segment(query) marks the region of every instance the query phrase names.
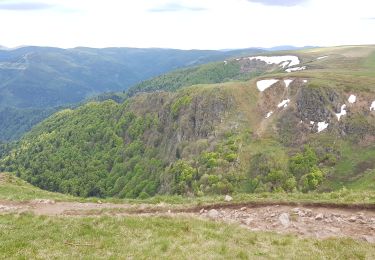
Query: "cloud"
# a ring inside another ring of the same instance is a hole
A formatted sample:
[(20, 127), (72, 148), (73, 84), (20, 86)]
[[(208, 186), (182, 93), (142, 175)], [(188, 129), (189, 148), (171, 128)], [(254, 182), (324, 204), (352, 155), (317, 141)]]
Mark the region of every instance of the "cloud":
[(154, 12), (172, 12), (189, 11), (203, 11), (207, 10), (206, 8), (198, 7), (187, 6), (176, 3), (170, 3), (163, 5), (152, 8), (147, 11)]
[(52, 8), (55, 6), (53, 5), (52, 5), (40, 2), (0, 2), (0, 10), (20, 11), (24, 11), (41, 10)]
[(308, 0), (248, 0), (249, 2), (253, 2), (260, 3), (265, 5), (282, 6), (295, 6), (303, 3), (307, 1)]

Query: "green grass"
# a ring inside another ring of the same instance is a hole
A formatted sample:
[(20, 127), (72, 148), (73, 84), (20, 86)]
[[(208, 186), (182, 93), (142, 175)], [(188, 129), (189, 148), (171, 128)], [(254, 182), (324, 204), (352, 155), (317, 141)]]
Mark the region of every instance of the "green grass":
[[(268, 202), (272, 203), (279, 202), (293, 202), (298, 203), (302, 202), (311, 203), (313, 202), (320, 203), (358, 204), (357, 203), (375, 204), (375, 190), (358, 190), (353, 187), (348, 187), (354, 189), (342, 189), (337, 191), (326, 193), (260, 193), (248, 194), (244, 193), (232, 194), (234, 203), (259, 202), (263, 203)], [(45, 191), (33, 186), (22, 180), (7, 173), (3, 173), (0, 179), (0, 200), (24, 201), (28, 201), (36, 199), (52, 199), (58, 201), (98, 202), (99, 198), (83, 198)], [(164, 203), (177, 205), (192, 206), (202, 206), (208, 204), (224, 202), (224, 195), (216, 195), (200, 197), (172, 196), (165, 195), (163, 196), (158, 195), (144, 200), (134, 199), (123, 199), (113, 198), (99, 199), (103, 202), (114, 203), (145, 204), (155, 204)], [(356, 185), (362, 185), (360, 182)]]
[(375, 255), (375, 247), (364, 242), (357, 242), (350, 239), (329, 239), (325, 240), (301, 239), (291, 235), (282, 235), (260, 232), (251, 232), (236, 225), (230, 225), (194, 219), (162, 217), (128, 217), (124, 218), (108, 217), (95, 217), (73, 218), (63, 217), (57, 218), (36, 216), (28, 214), (0, 216), (0, 256), (5, 259), (168, 259), (373, 259)]
[(348, 188), (355, 190), (361, 190), (365, 189), (370, 190), (375, 190), (375, 169), (371, 169), (373, 170), (368, 170), (363, 173), (357, 180), (353, 182), (348, 185)]
[(40, 189), (8, 173), (0, 173), (0, 199), (5, 200), (25, 201), (29, 200), (38, 199), (42, 199), (67, 200), (74, 200), (73, 196), (66, 195), (58, 193), (50, 192)]
[(341, 157), (338, 161), (337, 165), (334, 166), (333, 173), (329, 176), (327, 180), (323, 185), (323, 187), (328, 187), (331, 189), (336, 190), (345, 187), (356, 190), (368, 191), (374, 191), (374, 186), (375, 180), (373, 176), (371, 179), (371, 174), (366, 173), (369, 170), (374, 170), (375, 164), (375, 146), (363, 147), (359, 147), (350, 143), (337, 141)]
[(375, 69), (375, 51), (365, 60), (364, 65), (364, 66), (370, 69)]

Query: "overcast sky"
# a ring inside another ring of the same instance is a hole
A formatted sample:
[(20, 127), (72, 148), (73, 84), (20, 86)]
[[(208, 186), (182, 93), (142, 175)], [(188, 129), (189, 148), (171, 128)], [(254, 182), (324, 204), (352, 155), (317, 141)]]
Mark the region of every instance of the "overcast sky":
[(358, 44), (375, 44), (375, 0), (369, 0), (175, 0), (9, 0), (0, 0), (0, 45), (11, 47), (22, 45), (37, 45), (62, 47), (66, 48), (79, 46), (100, 47), (120, 46), (125, 47), (157, 47), (187, 49), (221, 49), (255, 47), (268, 47), (280, 45), (293, 45), (297, 46), (314, 45), (324, 46)]

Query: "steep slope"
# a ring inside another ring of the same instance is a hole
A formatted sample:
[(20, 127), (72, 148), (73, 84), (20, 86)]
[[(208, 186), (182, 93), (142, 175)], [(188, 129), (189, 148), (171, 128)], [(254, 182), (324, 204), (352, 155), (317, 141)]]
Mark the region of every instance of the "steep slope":
[(356, 189), (373, 189), (375, 185), (375, 110), (372, 105), (375, 100), (375, 49), (372, 45), (298, 51), (266, 57), (249, 57), (227, 61), (235, 63), (249, 62), (257, 67), (262, 66), (269, 68), (274, 72), (248, 81), (194, 86), (175, 91), (138, 94), (121, 104), (111, 101), (89, 103), (77, 109), (61, 111), (42, 123), (24, 138), (19, 143), (1, 162), (1, 169), (15, 172), (24, 179), (42, 188), (83, 196), (147, 197), (159, 193), (165, 193), (198, 195), (214, 193), (277, 191), (287, 191), (336, 190), (344, 186)]

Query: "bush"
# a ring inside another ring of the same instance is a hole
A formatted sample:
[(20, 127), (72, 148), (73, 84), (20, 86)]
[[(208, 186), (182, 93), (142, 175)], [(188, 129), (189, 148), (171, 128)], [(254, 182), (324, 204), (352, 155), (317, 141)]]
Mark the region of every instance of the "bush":
[(237, 158), (237, 154), (233, 153), (230, 153), (225, 155), (225, 160), (227, 160), (229, 162), (234, 162)]
[(138, 197), (138, 199), (146, 199), (150, 197), (151, 196), (147, 193), (143, 191), (143, 192), (140, 193)]
[(316, 190), (317, 188), (322, 182), (324, 178), (324, 175), (321, 170), (316, 167), (314, 168), (313, 168), (311, 172), (307, 174), (303, 175), (300, 181), (301, 189), (303, 192), (307, 192), (309, 191)]

